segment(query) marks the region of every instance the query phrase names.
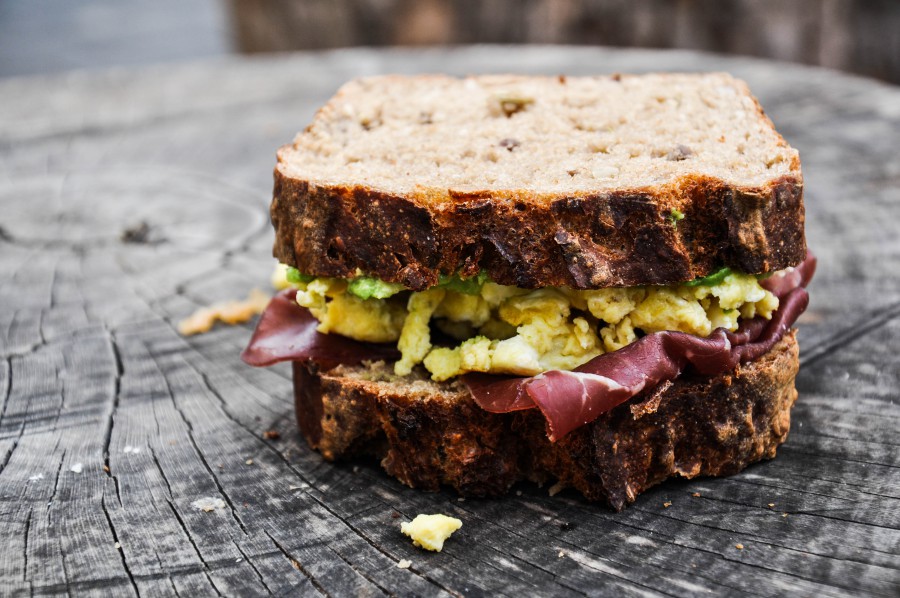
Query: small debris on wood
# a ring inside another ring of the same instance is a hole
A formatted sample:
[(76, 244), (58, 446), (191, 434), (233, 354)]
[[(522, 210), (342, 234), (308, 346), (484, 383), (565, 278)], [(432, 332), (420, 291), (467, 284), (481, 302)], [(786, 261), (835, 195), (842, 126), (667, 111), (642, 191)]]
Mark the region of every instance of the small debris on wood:
[(44, 477), (43, 473), (39, 473), (30, 477), (29, 476), (29, 481), (35, 481), (42, 480)]
[(267, 440), (276, 440), (280, 439), (280, 433), (276, 430), (267, 430), (263, 432), (262, 437)]
[(566, 556), (566, 553), (563, 551), (559, 551), (558, 555), (558, 558), (562, 558)]
[(563, 482), (559, 481), (552, 486), (548, 490), (549, 496), (553, 497), (566, 488), (566, 486)]
[(412, 564), (410, 560), (405, 559), (401, 559), (397, 564), (397, 568), (404, 569), (408, 569), (410, 568)]
[(146, 221), (140, 221), (142, 222), (124, 229), (119, 237), (123, 243), (144, 244), (149, 243), (151, 229), (149, 225)]
[(141, 452), (141, 448), (136, 446), (126, 445), (123, 450), (124, 455), (125, 454), (137, 454)]
[(768, 503), (768, 505), (766, 505), (770, 508), (774, 508), (775, 507), (775, 503)]
[(104, 465), (103, 468), (102, 468), (105, 473), (109, 474), (111, 471), (108, 465)]
[(701, 493), (699, 492), (695, 492), (691, 495), (696, 498), (697, 498), (701, 497)]
[(82, 473), (83, 469), (83, 464), (79, 462), (74, 464), (70, 467), (70, 471), (74, 473), (78, 474)]
[(516, 496), (522, 496), (522, 492), (521, 490), (517, 490), (516, 492)]
[(744, 549), (744, 545), (740, 543), (736, 544), (735, 543), (735, 548), (739, 550), (743, 550)]
[(120, 542), (115, 542), (114, 546), (116, 550), (121, 550), (121, 546)]
[(290, 559), (290, 561), (292, 565), (296, 570), (300, 571), (301, 569), (301, 567), (298, 561), (294, 559)]
[(304, 487), (305, 486), (295, 485), (290, 485), (289, 488), (290, 491), (294, 491), (303, 489)]
[(359, 466), (353, 466), (352, 470), (353, 474), (358, 474), (360, 470)]
[(245, 462), (245, 464), (249, 466), (249, 465), (253, 465), (254, 463), (253, 459), (247, 459)]
[(180, 321), (178, 325), (178, 330), (181, 335), (188, 336), (208, 332), (217, 321), (225, 324), (232, 325), (246, 322), (263, 311), (268, 304), (270, 299), (269, 295), (258, 289), (253, 289), (245, 300), (220, 302), (208, 307), (200, 308), (188, 317)]
[(782, 512), (782, 517), (784, 518), (788, 517), (788, 513), (784, 512), (783, 514)]
[(240, 563), (243, 559), (243, 557), (239, 557), (235, 559), (235, 563)]
[(465, 502), (465, 498), (463, 497), (458, 497), (457, 500), (457, 502)]
[(671, 501), (667, 501), (663, 503), (663, 507), (666, 508), (667, 508), (671, 507), (673, 503)]
[(217, 509), (225, 509), (226, 503), (221, 498), (203, 497), (192, 502), (191, 506), (204, 512), (211, 512)]

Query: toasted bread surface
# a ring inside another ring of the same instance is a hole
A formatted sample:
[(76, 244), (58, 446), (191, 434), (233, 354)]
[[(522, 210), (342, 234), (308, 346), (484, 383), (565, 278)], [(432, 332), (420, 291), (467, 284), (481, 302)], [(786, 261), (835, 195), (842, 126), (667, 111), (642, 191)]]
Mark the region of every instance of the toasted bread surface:
[(799, 264), (805, 255), (803, 185), (797, 152), (783, 140), (744, 83), (723, 74), (660, 75), (572, 78), (494, 76), (459, 79), (441, 76), (372, 78), (349, 83), (320, 110), (310, 127), (279, 152), (271, 214), (276, 231), (275, 257), (307, 274), (352, 278), (358, 271), (420, 291), (437, 283), (440, 273), (472, 275), (483, 269), (496, 282), (528, 288), (564, 285), (579, 289), (679, 282), (706, 275), (723, 264), (753, 274)]
[(544, 418), (536, 409), (508, 414), (493, 414), (479, 408), (461, 382), (434, 383), (423, 376), (400, 378), (394, 376), (389, 365), (378, 363), (319, 372), (313, 365), (294, 362), (294, 382), (298, 423), (307, 442), (330, 460), (361, 454), (377, 455), (386, 471), (412, 487), (433, 490), (447, 484), (466, 496), (494, 496), (503, 494), (518, 480), (552, 481), (575, 488), (590, 500), (605, 502), (618, 510), (635, 500), (639, 493), (668, 478), (734, 474), (755, 461), (775, 456), (776, 448), (786, 439), (790, 425), (790, 409), (797, 397), (794, 381), (799, 365), (795, 332), (790, 332), (768, 354), (729, 373), (711, 378), (686, 375), (640, 394), (553, 444), (547, 439)]

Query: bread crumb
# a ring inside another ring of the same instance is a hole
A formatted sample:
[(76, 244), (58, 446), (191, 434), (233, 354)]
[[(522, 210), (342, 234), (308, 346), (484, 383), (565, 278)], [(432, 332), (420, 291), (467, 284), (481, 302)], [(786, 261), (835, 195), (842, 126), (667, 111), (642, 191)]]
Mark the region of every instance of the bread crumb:
[(441, 514), (419, 514), (410, 522), (401, 523), (401, 532), (410, 537), (415, 545), (428, 550), (440, 552), (446, 539), (462, 526), (462, 521), (458, 519)]
[(735, 544), (735, 548), (739, 550), (743, 550), (744, 548), (743, 544), (739, 543), (737, 544)]
[(123, 450), (124, 455), (125, 454), (137, 454), (141, 452), (141, 447), (126, 445)]
[(786, 513), (782, 513), (782, 517), (785, 518), (788, 516), (788, 513), (784, 512)]
[(770, 508), (774, 508), (775, 507), (775, 503), (768, 503), (768, 505), (766, 505)]
[(29, 481), (35, 481), (42, 480), (44, 477), (43, 473), (39, 473), (30, 477), (29, 476)]
[(691, 494), (693, 495), (691, 496), (696, 497), (701, 497), (701, 493), (699, 492), (695, 492)]
[(247, 459), (245, 462), (246, 465), (253, 465), (254, 463), (253, 459)]
[(465, 502), (465, 498), (463, 497), (458, 497), (457, 500), (457, 502)]
[(559, 551), (558, 556), (558, 558), (562, 558), (566, 556), (566, 553), (563, 551)]
[(554, 496), (566, 488), (566, 485), (561, 481), (559, 481), (548, 489), (549, 496)]
[(110, 469), (108, 465), (104, 465), (103, 468), (102, 468), (105, 473), (109, 474), (111, 470)]
[(218, 509), (225, 509), (226, 503), (221, 498), (203, 497), (192, 502), (191, 506), (204, 512), (212, 512)]
[(79, 462), (74, 464), (70, 467), (70, 471), (74, 473), (78, 474), (82, 473), (83, 469), (83, 464)]
[(263, 432), (262, 437), (267, 440), (278, 440), (280, 437), (280, 433), (276, 430), (268, 430)]
[(235, 559), (235, 563), (240, 563), (243, 559), (243, 557), (239, 557)]
[(114, 549), (120, 550), (121, 548), (121, 544), (119, 542), (115, 542), (114, 547), (116, 548)]
[(412, 564), (410, 560), (405, 559), (401, 559), (397, 564), (397, 568), (404, 569), (408, 569), (410, 568)]
[(516, 496), (522, 496), (522, 492), (521, 490), (517, 490), (516, 492)]
[(667, 501), (663, 503), (663, 507), (665, 508), (669, 508), (673, 504), (671, 501)]
[(352, 471), (354, 474), (358, 474), (360, 470), (359, 466), (353, 466)]
[(245, 300), (220, 302), (208, 307), (200, 308), (188, 317), (180, 321), (178, 325), (178, 330), (181, 335), (188, 336), (208, 332), (217, 321), (230, 325), (246, 322), (256, 315), (262, 313), (268, 304), (270, 299), (269, 295), (258, 289), (253, 289)]

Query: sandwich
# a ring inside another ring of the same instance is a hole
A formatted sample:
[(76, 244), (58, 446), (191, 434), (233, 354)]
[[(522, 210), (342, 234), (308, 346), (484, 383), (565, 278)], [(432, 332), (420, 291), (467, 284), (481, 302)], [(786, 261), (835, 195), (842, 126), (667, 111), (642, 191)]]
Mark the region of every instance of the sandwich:
[(815, 260), (806, 249), (802, 179), (798, 153), (785, 142), (744, 83), (725, 74), (650, 74), (597, 77), (447, 76), (385, 76), (355, 80), (343, 86), (292, 144), (279, 149), (271, 213), (275, 234), (276, 282), (282, 289), (263, 314), (242, 359), (255, 367), (291, 360), (298, 425), (308, 444), (330, 460), (368, 453), (380, 459), (385, 470), (407, 485), (431, 491), (449, 485), (465, 496), (500, 496), (521, 479), (573, 488), (589, 499), (622, 509), (646, 489), (670, 477), (725, 476), (774, 454), (788, 434), (799, 361), (794, 322), (806, 307)]

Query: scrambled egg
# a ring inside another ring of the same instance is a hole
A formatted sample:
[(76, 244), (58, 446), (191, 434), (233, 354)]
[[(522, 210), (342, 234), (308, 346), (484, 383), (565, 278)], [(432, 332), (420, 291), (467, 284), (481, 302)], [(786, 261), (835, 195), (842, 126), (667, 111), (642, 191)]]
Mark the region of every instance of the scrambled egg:
[(441, 514), (435, 514), (431, 515), (419, 514), (410, 522), (401, 523), (401, 532), (411, 538), (415, 545), (428, 550), (440, 552), (446, 539), (463, 525), (461, 520)]
[[(636, 340), (641, 333), (670, 330), (705, 336), (718, 327), (736, 331), (739, 318), (770, 317), (780, 303), (774, 295), (760, 286), (755, 276), (732, 272), (712, 286), (673, 285), (581, 290), (551, 287), (531, 291), (487, 282), (473, 296), (437, 286), (422, 292), (403, 292), (385, 299), (361, 299), (347, 292), (347, 280), (320, 278), (297, 284), (297, 303), (308, 308), (320, 323), (317, 330), (372, 342), (397, 342), (402, 357), (395, 365), (395, 374), (406, 375), (421, 363), (437, 382), (468, 372), (484, 372), (532, 375), (552, 369), (571, 370), (598, 355), (621, 348)], [(454, 347), (433, 347), (431, 325), (460, 342)]]

